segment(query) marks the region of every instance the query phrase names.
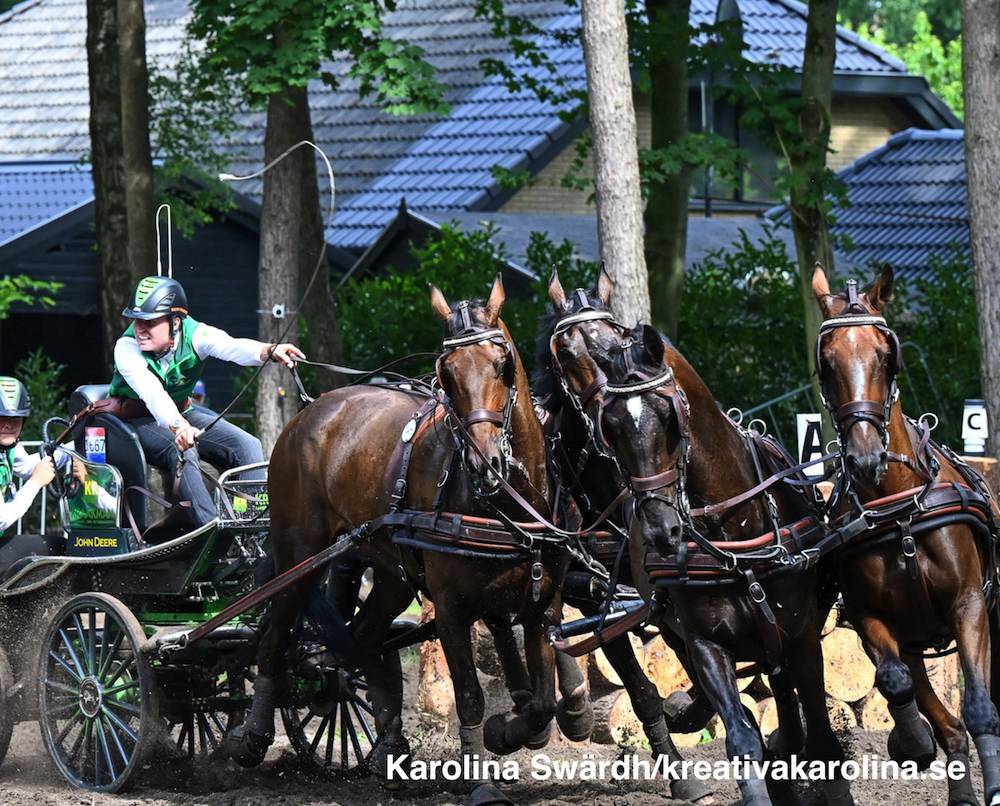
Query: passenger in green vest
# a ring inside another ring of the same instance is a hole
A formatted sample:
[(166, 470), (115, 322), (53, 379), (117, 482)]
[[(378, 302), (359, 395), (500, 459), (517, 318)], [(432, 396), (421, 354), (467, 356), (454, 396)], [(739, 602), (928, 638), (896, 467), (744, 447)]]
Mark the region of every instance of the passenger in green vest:
[[(30, 414), (30, 400), (26, 389), (20, 381), (12, 377), (0, 376), (0, 497), (0, 532), (6, 531), (24, 515), (41, 490), (53, 481), (56, 469), (52, 458), (29, 454), (20, 441), (24, 421)], [(60, 467), (68, 460), (68, 456), (57, 450)], [(14, 487), (14, 477), (25, 479), (19, 490)], [(0, 536), (0, 546), (7, 540)]]
[(293, 344), (271, 344), (232, 336), (221, 330), (190, 318), (185, 291), (177, 281), (166, 277), (146, 277), (139, 282), (129, 305), (121, 315), (133, 321), (117, 343), (114, 351), (115, 369), (108, 396), (124, 399), (126, 416), (137, 433), (148, 462), (173, 474), (181, 453), (186, 457), (180, 480), (180, 499), (192, 502), (193, 527), (203, 525), (215, 517), (216, 507), (198, 468), (198, 455), (215, 465), (228, 468), (264, 461), (259, 440), (223, 419), (206, 432), (200, 432), (217, 416), (211, 410), (193, 403), (190, 396), (208, 357), (255, 367), (270, 359), (292, 368), (295, 359), (305, 357)]

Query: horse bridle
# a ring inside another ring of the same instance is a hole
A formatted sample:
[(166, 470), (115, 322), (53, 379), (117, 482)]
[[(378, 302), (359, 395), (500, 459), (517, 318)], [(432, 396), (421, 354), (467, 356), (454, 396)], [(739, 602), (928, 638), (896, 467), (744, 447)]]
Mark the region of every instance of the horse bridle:
[[(882, 316), (870, 314), (861, 303), (858, 296), (856, 280), (848, 280), (847, 285), (848, 307), (842, 315), (822, 321), (815, 345), (815, 363), (822, 399), (837, 428), (843, 452), (846, 439), (852, 428), (863, 422), (870, 424), (876, 429), (886, 451), (889, 443), (888, 427), (892, 408), (899, 396), (897, 379), (901, 366), (901, 351), (898, 337)], [(825, 336), (836, 330), (851, 327), (874, 327), (886, 336), (890, 349), (890, 359), (888, 369), (889, 389), (885, 401), (859, 400), (836, 406), (832, 405), (826, 392), (826, 381), (822, 368), (822, 343)]]
[[(587, 410), (598, 395), (607, 387), (607, 376), (598, 368), (593, 381), (578, 394), (570, 388), (559, 360), (556, 345), (556, 339), (574, 326), (589, 321), (607, 321), (624, 331), (623, 326), (615, 320), (613, 314), (609, 311), (596, 309), (590, 304), (584, 290), (578, 288), (573, 291), (580, 305), (578, 312), (564, 316), (557, 321), (549, 343), (551, 363), (564, 395), (571, 403), (581, 418), (588, 435), (588, 442), (584, 449), (588, 451), (592, 448), (594, 452), (606, 459), (616, 461), (606, 442), (596, 433), (594, 420), (588, 415)], [(596, 422), (600, 422), (598, 414)]]
[[(660, 501), (677, 511), (684, 523), (690, 524), (690, 516), (685, 487), (687, 461), (690, 448), (689, 423), (689, 403), (682, 389), (676, 381), (672, 368), (664, 362), (663, 371), (654, 377), (639, 377), (635, 382), (619, 384), (605, 383), (604, 396), (598, 416), (596, 427), (602, 441), (607, 443), (603, 433), (603, 409), (612, 397), (634, 397), (653, 392), (670, 403), (677, 419), (680, 444), (680, 458), (675, 468), (647, 477), (625, 475), (633, 496), (636, 514), (651, 501)], [(631, 358), (631, 348), (634, 342), (627, 336), (620, 345), (626, 366), (626, 377), (638, 375)], [(676, 501), (660, 492), (673, 486), (678, 486)]]
[(506, 354), (502, 380), (508, 392), (507, 399), (502, 410), (478, 409), (472, 411), (464, 417), (459, 418), (466, 431), (474, 424), (488, 422), (500, 427), (501, 433), (498, 444), (505, 463), (509, 463), (512, 454), (511, 435), (511, 424), (512, 414), (517, 401), (516, 367), (513, 347), (501, 328), (481, 328), (472, 323), (467, 300), (458, 304), (458, 312), (462, 319), (462, 332), (455, 336), (445, 338), (442, 343), (442, 351), (435, 363), (435, 370), (438, 386), (446, 391), (441, 372), (442, 361), (451, 353), (459, 349), (488, 342), (501, 346)]

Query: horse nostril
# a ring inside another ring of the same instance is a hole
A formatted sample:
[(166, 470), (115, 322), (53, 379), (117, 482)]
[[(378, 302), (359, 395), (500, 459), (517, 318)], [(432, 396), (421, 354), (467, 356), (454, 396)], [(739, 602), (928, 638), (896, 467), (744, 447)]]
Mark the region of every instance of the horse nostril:
[(500, 473), (501, 469), (501, 462), (499, 456), (494, 456), (490, 458), (490, 463), (494, 470)]
[(672, 540), (679, 540), (681, 535), (681, 529), (679, 525), (672, 525), (669, 530), (669, 535)]

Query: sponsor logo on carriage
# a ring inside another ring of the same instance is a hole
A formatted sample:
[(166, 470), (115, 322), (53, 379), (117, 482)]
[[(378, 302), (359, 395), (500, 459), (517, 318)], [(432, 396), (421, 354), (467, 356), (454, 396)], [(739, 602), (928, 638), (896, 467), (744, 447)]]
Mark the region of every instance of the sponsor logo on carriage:
[(83, 536), (77, 536), (73, 545), (74, 548), (118, 548), (118, 537)]

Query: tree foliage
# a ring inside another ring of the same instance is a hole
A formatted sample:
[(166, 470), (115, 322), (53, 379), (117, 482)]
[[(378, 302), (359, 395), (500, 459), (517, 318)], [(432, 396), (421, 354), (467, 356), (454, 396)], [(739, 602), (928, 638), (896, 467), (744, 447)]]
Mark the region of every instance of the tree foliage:
[(862, 37), (881, 47), (904, 63), (910, 72), (924, 77), (935, 94), (942, 99), (960, 119), (964, 114), (964, 104), (962, 78), (962, 39), (957, 34), (949, 39), (942, 39), (936, 34), (931, 19), (925, 11), (921, 10), (914, 15), (908, 39), (900, 43), (891, 40), (886, 28), (870, 26), (862, 21), (855, 30)]
[[(216, 76), (238, 77), (245, 96), (255, 106), (262, 106), (268, 97), (290, 87), (306, 87), (311, 80), (319, 79), (336, 89), (345, 77), (357, 81), (361, 97), (373, 97), (379, 105), (394, 114), (444, 110), (441, 86), (434, 77), (433, 67), (423, 59), (423, 49), (404, 41), (383, 36), (382, 17), (387, 6), (373, 0), (194, 0), (190, 32), (205, 43), (203, 64)], [(323, 62), (336, 54), (348, 57), (346, 72), (340, 75), (322, 69)]]
[(913, 40), (918, 18), (922, 13), (930, 22), (932, 35), (946, 46), (961, 35), (961, 4), (955, 0), (839, 0), (839, 13), (843, 21), (858, 30), (863, 24), (870, 32), (877, 33), (886, 42), (897, 47), (904, 47)]
[[(422, 351), (435, 352), (440, 350), (442, 325), (429, 306), (428, 282), (436, 284), (450, 301), (488, 296), (494, 274), (503, 268), (508, 256), (503, 244), (496, 241), (496, 229), (492, 226), (467, 232), (445, 223), (439, 236), (411, 250), (417, 264), (416, 270), (405, 271), (392, 268), (377, 276), (349, 281), (337, 295), (337, 314), (344, 336), (344, 355), (353, 366), (375, 368), (401, 356)], [(531, 284), (528, 296), (518, 294), (509, 276), (507, 280), (507, 300), (501, 315), (511, 332), (523, 362), (530, 367), (536, 330), (547, 298), (548, 281), (552, 270), (557, 269), (565, 287), (590, 286), (596, 274), (596, 264), (573, 258), (574, 246), (567, 240), (557, 244), (541, 233), (533, 232), (526, 253), (525, 266), (539, 278)], [(426, 359), (408, 366), (405, 370), (430, 370), (434, 361)]]
[(6, 275), (0, 278), (0, 320), (6, 318), (12, 306), (18, 303), (29, 305), (37, 304), (47, 308), (55, 304), (54, 294), (62, 287), (61, 283), (34, 279), (24, 275), (12, 276)]

